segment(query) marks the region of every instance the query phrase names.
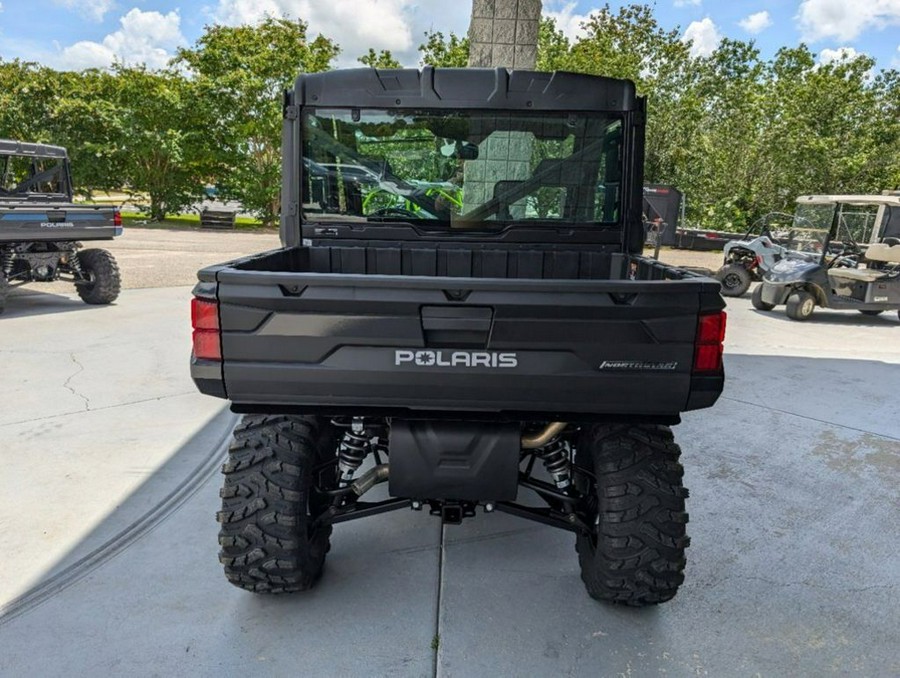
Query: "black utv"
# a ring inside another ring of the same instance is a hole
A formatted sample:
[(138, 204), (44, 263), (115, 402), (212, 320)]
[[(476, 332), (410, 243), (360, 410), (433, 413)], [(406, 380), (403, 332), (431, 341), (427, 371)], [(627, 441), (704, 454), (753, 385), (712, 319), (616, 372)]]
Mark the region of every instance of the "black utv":
[(110, 304), (117, 298), (121, 286), (119, 269), (113, 255), (105, 249), (82, 249), (82, 241), (110, 240), (122, 233), (122, 220), (117, 208), (74, 203), (70, 166), (66, 151), (63, 147), (6, 140), (0, 140), (0, 313), (4, 308), (9, 288), (20, 285), (65, 280), (72, 282), (81, 299), (90, 304)]
[[(679, 449), (671, 429), (683, 412), (712, 406), (723, 388), (724, 305), (718, 282), (643, 257), (642, 204), (645, 104), (628, 81), (565, 73), (427, 68), (421, 71), (361, 69), (301, 76), (284, 100), (282, 245), (280, 249), (203, 269), (194, 292), (192, 375), (201, 392), (226, 399), (245, 417), (234, 433), (222, 491), (220, 558), (229, 582), (252, 592), (276, 593), (306, 590), (319, 580), (335, 524), (397, 509), (424, 510), (453, 525), (483, 512), (501, 511), (573, 532), (585, 586), (594, 598), (638, 606), (668, 601), (684, 580), (687, 517)], [(369, 491), (384, 482), (387, 497), (373, 502)]]

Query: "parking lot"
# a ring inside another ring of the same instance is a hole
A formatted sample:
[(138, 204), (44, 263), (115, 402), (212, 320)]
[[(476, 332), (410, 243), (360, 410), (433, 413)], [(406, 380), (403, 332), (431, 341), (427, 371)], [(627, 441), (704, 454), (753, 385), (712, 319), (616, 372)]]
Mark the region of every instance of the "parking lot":
[[(65, 284), (14, 290), (0, 324), (4, 396), (0, 414), (0, 526), (6, 542), (0, 565), (0, 676), (110, 675), (645, 676), (900, 675), (900, 570), (896, 546), (900, 538), (900, 323), (895, 313), (874, 317), (820, 310), (805, 324), (753, 310), (748, 298), (729, 299), (726, 391), (714, 409), (687, 414), (675, 433), (684, 450), (692, 538), (685, 584), (674, 602), (638, 611), (601, 604), (589, 598), (580, 582), (573, 535), (496, 513), (445, 528), (424, 512), (401, 511), (336, 526), (323, 580), (311, 593), (285, 597), (257, 597), (227, 585), (217, 560), (218, 471), (235, 417), (221, 401), (198, 395), (189, 377), (190, 323), (188, 308), (194, 271), (201, 266), (277, 246), (277, 234), (134, 231), (112, 244), (127, 288), (111, 307), (88, 307)], [(713, 256), (677, 263), (716, 266)]]

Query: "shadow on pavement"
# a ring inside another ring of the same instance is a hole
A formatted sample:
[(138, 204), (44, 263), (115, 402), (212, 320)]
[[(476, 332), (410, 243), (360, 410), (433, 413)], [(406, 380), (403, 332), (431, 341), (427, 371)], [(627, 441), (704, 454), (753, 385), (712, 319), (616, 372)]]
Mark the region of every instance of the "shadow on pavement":
[[(75, 296), (75, 298), (29, 288), (13, 288), (7, 296), (5, 309), (0, 315), (0, 322), (4, 318), (43, 315), (102, 309), (104, 306), (88, 305)], [(72, 294), (75, 295), (74, 286), (72, 286)]]
[(111, 510), (105, 519), (30, 590), (0, 610), (0, 675), (97, 675), (111, 672), (116, 675), (369, 675), (421, 676), (433, 674), (440, 544), (440, 522), (409, 510), (336, 526), (323, 578), (316, 588), (306, 593), (282, 596), (253, 595), (227, 584), (217, 557), (219, 469), (236, 416), (223, 409), (134, 492)]
[(115, 507), (100, 524), (50, 570), (42, 580), (25, 593), (0, 607), (0, 626), (31, 610), (72, 586), (146, 535), (187, 501), (218, 469), (224, 454), (224, 447), (237, 418), (225, 408), (212, 419), (120, 504)]

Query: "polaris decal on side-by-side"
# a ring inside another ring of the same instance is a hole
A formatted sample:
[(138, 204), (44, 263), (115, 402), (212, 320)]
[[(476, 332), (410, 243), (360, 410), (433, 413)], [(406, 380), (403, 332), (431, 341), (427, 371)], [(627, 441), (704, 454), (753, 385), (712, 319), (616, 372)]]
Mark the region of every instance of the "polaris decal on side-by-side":
[(678, 362), (674, 361), (664, 362), (635, 361), (626, 360), (611, 360), (602, 362), (598, 369), (602, 371), (675, 371), (678, 366)]
[(419, 367), (437, 367), (476, 368), (480, 367), (493, 368), (514, 368), (518, 366), (518, 353), (510, 352), (478, 351), (410, 350), (395, 350), (395, 366), (412, 365)]

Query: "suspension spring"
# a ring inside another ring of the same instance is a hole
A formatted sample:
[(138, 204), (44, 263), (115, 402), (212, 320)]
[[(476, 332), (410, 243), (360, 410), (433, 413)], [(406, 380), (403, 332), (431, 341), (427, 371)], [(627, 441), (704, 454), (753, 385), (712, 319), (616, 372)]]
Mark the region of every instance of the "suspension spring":
[(564, 490), (571, 486), (571, 475), (570, 448), (567, 442), (558, 437), (535, 451), (535, 455), (541, 459), (547, 471), (552, 477), (558, 489)]
[(0, 251), (0, 269), (4, 277), (8, 278), (11, 276), (14, 262), (16, 257), (15, 252), (10, 248), (5, 248)]
[(364, 424), (361, 419), (354, 419), (349, 429), (345, 431), (338, 453), (339, 480), (342, 485), (348, 484), (364, 461), (370, 450), (371, 444), (371, 437), (365, 432)]
[(67, 255), (67, 262), (70, 268), (77, 278), (85, 278), (79, 258), (77, 254), (77, 248), (72, 248)]

